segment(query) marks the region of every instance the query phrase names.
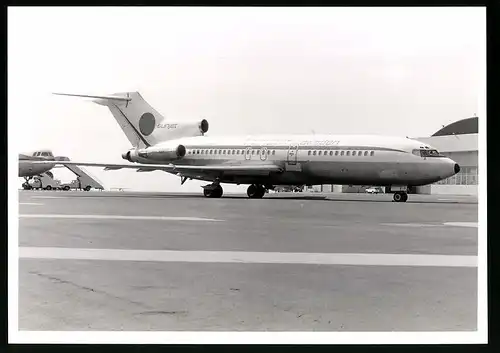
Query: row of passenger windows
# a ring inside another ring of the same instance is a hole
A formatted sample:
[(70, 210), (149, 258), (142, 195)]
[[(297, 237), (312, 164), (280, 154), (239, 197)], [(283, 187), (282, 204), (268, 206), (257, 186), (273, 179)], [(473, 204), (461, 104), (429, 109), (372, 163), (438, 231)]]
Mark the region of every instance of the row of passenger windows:
[(348, 156), (352, 155), (353, 156), (362, 156), (362, 155), (366, 156), (371, 155), (369, 156), (374, 156), (374, 151), (340, 151), (336, 150), (338, 151), (308, 151), (308, 155), (319, 155), (319, 156), (323, 155), (325, 156), (329, 154), (331, 156), (335, 155), (336, 156), (344, 156), (344, 155)]
[[(374, 156), (374, 151), (318, 151), (314, 150), (314, 151), (309, 150), (307, 155), (320, 156), (322, 155), (327, 156), (328, 154), (331, 156), (335, 155), (336, 156), (351, 156), (349, 155), (356, 156), (369, 156), (367, 155)], [(219, 154), (226, 155), (245, 155), (246, 150), (235, 149), (227, 150), (198, 149), (188, 151), (188, 154), (200, 154), (215, 155)], [(258, 155), (267, 153), (267, 155), (275, 155), (275, 150), (270, 150), (266, 149), (264, 150), (256, 149), (258, 150), (253, 149), (249, 152), (252, 156), (256, 154)]]
[[(197, 150), (188, 151), (188, 154), (207, 154), (214, 155), (218, 154), (229, 155), (243, 155), (245, 154), (245, 150), (239, 150), (241, 149), (233, 150), (235, 149), (227, 150), (211, 150), (213, 149), (207, 150), (209, 149), (201, 150), (197, 149)], [(267, 153), (267, 155), (275, 155), (275, 150), (263, 150), (262, 154)], [(252, 150), (251, 153), (253, 155), (258, 154), (256, 155), (261, 155), (261, 150)]]

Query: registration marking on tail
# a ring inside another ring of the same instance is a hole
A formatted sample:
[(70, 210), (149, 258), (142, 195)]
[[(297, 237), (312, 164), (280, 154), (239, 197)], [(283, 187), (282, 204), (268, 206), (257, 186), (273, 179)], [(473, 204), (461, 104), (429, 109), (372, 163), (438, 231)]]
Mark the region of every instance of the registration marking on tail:
[(171, 262), (206, 263), (272, 264), (303, 264), (328, 265), (392, 266), (441, 267), (477, 267), (477, 256), (455, 255), (407, 254), (378, 254), (356, 253), (293, 253), (271, 252), (244, 252), (222, 251), (185, 251), (151, 250), (105, 249), (79, 248), (33, 247), (19, 247), (19, 258), (53, 259), (124, 261)]
[(22, 218), (35, 218), (58, 219), (91, 219), (114, 220), (150, 220), (173, 221), (199, 221), (218, 222), (222, 222), (225, 220), (209, 218), (191, 217), (148, 216), (109, 215), (102, 215), (80, 214), (20, 214), (19, 217)]

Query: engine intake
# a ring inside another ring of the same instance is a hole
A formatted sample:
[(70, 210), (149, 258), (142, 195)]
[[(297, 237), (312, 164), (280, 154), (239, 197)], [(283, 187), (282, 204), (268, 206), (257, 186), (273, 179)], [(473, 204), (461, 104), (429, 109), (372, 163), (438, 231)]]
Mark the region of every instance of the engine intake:
[(206, 133), (207, 132), (209, 128), (209, 124), (207, 120), (205, 119), (203, 119), (199, 124), (199, 129), (202, 134)]
[(122, 158), (131, 162), (136, 162), (137, 160), (137, 151), (135, 150), (130, 150), (122, 154)]

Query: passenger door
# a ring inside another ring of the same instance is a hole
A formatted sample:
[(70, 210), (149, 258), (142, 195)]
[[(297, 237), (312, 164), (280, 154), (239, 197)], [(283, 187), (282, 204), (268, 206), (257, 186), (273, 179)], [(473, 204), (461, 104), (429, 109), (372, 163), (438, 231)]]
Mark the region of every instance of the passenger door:
[(245, 151), (245, 158), (246, 160), (250, 160), (251, 159), (251, 155), (252, 149), (251, 147), (247, 147)]
[(287, 155), (287, 160), (288, 164), (293, 165), (294, 165), (297, 163), (297, 159), (298, 145), (296, 144), (290, 144)]

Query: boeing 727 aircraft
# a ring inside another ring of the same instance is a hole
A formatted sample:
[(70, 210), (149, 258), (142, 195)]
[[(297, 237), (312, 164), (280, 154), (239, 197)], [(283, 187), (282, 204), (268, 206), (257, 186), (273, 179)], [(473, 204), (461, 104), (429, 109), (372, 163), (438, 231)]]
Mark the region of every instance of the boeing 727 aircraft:
[(114, 117), (131, 143), (133, 148), (123, 153), (122, 158), (135, 164), (59, 162), (57, 163), (106, 167), (107, 170), (126, 168), (133, 168), (143, 172), (159, 170), (180, 176), (182, 185), (188, 178), (212, 182), (203, 187), (205, 197), (218, 198), (224, 193), (220, 183), (250, 184), (247, 193), (250, 198), (262, 198), (267, 190), (277, 185), (310, 185), (329, 184), (390, 186), (394, 192), (394, 202), (407, 202), (407, 187), (430, 184), (449, 177), (459, 172), (460, 166), (452, 160), (442, 155), (434, 148), (424, 143), (408, 138), (361, 135), (299, 135), (204, 137), (209, 127), (207, 120), (185, 123), (168, 121), (144, 100), (138, 92), (126, 92), (104, 96), (84, 95), (60, 93), (55, 94), (92, 98), (95, 103), (108, 107)]
[(42, 150), (29, 153), (23, 153), (19, 154), (19, 170), (18, 177), (25, 177), (25, 183), (23, 183), (23, 187), (27, 186), (29, 181), (32, 177), (46, 173), (50, 171), (55, 165), (55, 159), (52, 152), (49, 150)]

